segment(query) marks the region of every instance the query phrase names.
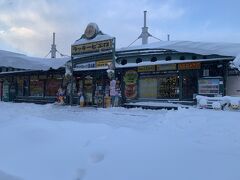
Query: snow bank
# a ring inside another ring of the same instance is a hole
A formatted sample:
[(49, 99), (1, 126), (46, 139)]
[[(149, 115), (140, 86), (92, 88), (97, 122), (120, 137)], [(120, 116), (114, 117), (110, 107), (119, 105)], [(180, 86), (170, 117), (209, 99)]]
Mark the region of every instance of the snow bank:
[(240, 97), (222, 96), (224, 97), (210, 97), (198, 95), (197, 94), (196, 98), (199, 106), (205, 108), (209, 107), (215, 109), (222, 109), (218, 106), (224, 107), (225, 106), (230, 106), (234, 109), (239, 109), (240, 107)]
[(20, 54), (6, 51), (0, 50), (0, 66), (16, 68), (20, 69), (37, 70), (49, 70), (50, 68), (57, 69), (61, 67), (64, 67), (66, 62), (70, 60), (70, 58), (58, 58), (54, 59), (48, 58), (42, 58), (30, 57), (23, 54)]
[(26, 180), (94, 180), (98, 179), (109, 180), (157, 180), (161, 179), (168, 180), (182, 179), (197, 180), (236, 180), (240, 179), (239, 167), (240, 163), (240, 124), (238, 112), (201, 110), (192, 108), (175, 111), (169, 111), (163, 110), (159, 111), (117, 108), (106, 109), (84, 108), (63, 106), (24, 104), (0, 103), (1, 114), (0, 119), (0, 169)]

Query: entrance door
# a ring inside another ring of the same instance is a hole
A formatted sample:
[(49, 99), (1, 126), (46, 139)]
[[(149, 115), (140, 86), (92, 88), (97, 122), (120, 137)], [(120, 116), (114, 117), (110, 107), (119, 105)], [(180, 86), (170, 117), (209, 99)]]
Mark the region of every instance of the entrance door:
[(198, 81), (197, 72), (193, 71), (194, 72), (187, 72), (183, 73), (182, 78), (182, 100), (193, 100), (193, 95), (197, 93)]

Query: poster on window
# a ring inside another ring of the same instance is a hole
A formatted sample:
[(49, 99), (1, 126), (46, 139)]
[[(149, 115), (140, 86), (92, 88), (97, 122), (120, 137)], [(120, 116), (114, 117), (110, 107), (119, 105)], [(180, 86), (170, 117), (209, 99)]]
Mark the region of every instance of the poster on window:
[(124, 76), (125, 90), (124, 92), (126, 99), (135, 99), (137, 96), (137, 84), (138, 74), (137, 72), (133, 70), (130, 70), (126, 72)]

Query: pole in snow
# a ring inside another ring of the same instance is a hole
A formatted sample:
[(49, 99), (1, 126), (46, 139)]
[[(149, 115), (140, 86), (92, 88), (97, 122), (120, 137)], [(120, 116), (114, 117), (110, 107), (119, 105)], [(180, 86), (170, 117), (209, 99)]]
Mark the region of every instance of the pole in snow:
[(55, 32), (53, 32), (53, 43), (51, 47), (51, 58), (56, 58), (56, 53), (57, 51), (55, 41)]

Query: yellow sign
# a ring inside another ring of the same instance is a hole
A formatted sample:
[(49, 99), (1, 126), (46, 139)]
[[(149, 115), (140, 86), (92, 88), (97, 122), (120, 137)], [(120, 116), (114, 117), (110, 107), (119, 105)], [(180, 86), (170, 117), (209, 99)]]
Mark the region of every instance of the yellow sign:
[(112, 60), (102, 60), (100, 61), (96, 61), (96, 67), (98, 68), (103, 67), (107, 67), (110, 62), (111, 64)]
[(164, 64), (162, 65), (157, 65), (157, 71), (161, 71), (172, 70), (176, 70), (177, 66), (176, 68), (176, 64)]
[(181, 70), (196, 69), (201, 69), (201, 63), (199, 62), (195, 62), (193, 63), (188, 63), (178, 64), (178, 69)]
[(155, 66), (142, 66), (138, 67), (138, 72), (150, 72), (155, 71)]
[(101, 41), (89, 43), (84, 44), (74, 45), (73, 44), (71, 51), (73, 56), (74, 55), (78, 55), (88, 53), (98, 52), (110, 50), (112, 49), (112, 39), (108, 40)]

